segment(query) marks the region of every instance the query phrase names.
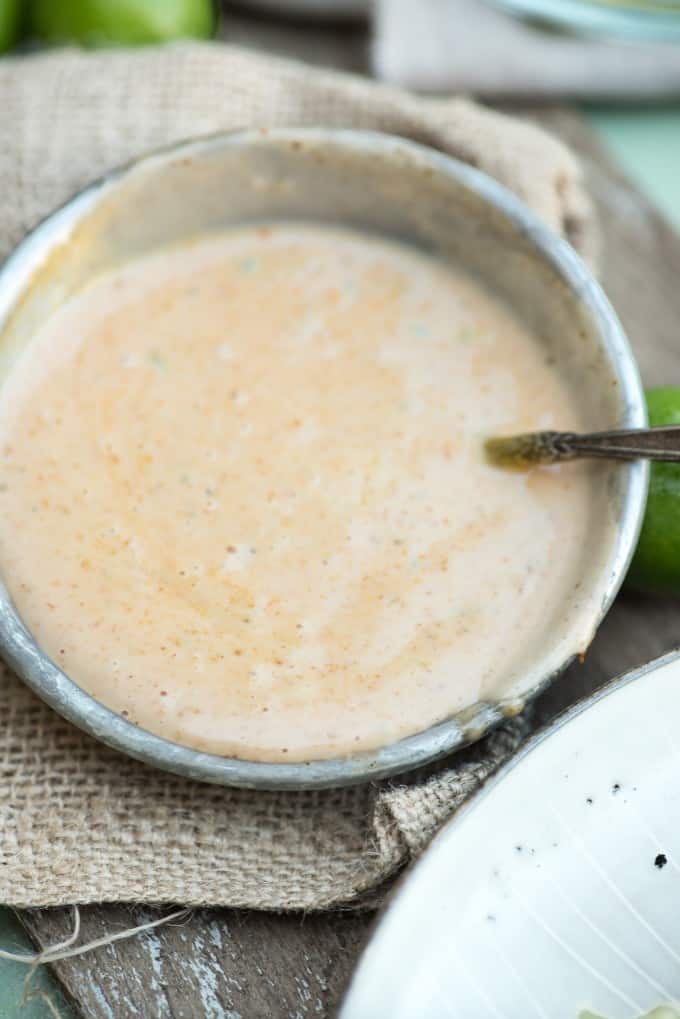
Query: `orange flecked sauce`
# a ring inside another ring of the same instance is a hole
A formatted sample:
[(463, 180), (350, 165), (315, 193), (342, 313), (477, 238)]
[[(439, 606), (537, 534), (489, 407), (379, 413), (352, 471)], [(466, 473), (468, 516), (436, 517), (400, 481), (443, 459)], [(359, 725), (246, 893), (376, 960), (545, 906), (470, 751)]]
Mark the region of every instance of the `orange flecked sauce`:
[(98, 278), (46, 320), (10, 371), (0, 400), (0, 567), (15, 604), (43, 650), (76, 682), (110, 708), (158, 735), (201, 750), (265, 761), (313, 760), (378, 747), (418, 731), (483, 697), (497, 696), (520, 674), (577, 585), (574, 564), (588, 524), (589, 484), (578, 466), (511, 475), (485, 465), (480, 446), (486, 434), (580, 425), (569, 394), (538, 343), (505, 306), (460, 272), (408, 247), (340, 229), (283, 224), (234, 230), (140, 258)]

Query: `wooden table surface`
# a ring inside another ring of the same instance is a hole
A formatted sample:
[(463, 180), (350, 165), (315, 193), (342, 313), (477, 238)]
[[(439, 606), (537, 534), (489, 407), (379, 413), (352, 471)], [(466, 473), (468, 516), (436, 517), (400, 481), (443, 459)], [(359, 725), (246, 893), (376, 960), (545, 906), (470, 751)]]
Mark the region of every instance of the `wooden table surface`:
[[(53, 967), (76, 1011), (97, 1019), (202, 1019), (303, 1019), (333, 1016), (374, 918), (369, 912), (284, 916), (216, 909), (195, 911), (182, 925), (168, 926)], [(680, 379), (680, 239), (611, 163), (580, 116), (569, 111), (542, 110), (531, 113), (569, 141), (583, 157), (601, 216), (604, 236), (603, 281), (629, 335), (648, 385)], [(624, 596), (620, 597), (602, 626), (584, 664), (572, 667), (538, 702), (539, 716), (545, 721), (616, 674), (640, 664), (680, 644), (680, 616), (678, 602)], [(269, 24), (241, 15), (225, 18), (224, 34), (232, 40), (326, 64), (364, 70), (368, 37), (362, 26), (316, 29), (297, 24)], [(82, 909), (84, 940), (148, 921), (164, 911), (141, 906), (99, 905)], [(64, 939), (71, 927), (71, 912), (67, 909), (25, 911), (20, 918), (40, 947)]]

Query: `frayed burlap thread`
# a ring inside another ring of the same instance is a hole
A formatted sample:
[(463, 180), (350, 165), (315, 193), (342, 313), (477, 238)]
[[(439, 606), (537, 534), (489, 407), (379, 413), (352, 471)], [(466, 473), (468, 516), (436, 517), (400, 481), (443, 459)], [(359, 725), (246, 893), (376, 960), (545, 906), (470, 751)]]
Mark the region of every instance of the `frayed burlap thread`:
[[(104, 747), (63, 721), (6, 670), (0, 672), (0, 901), (22, 907), (113, 900), (225, 905), (274, 909), (316, 909), (376, 902), (390, 877), (419, 853), (442, 823), (512, 753), (531, 727), (527, 716), (515, 720), (443, 766), (397, 781), (324, 792), (258, 793), (208, 786), (156, 771)], [(373, 128), (413, 137), (484, 168), (521, 196), (590, 258), (594, 253), (596, 232), (577, 162), (563, 145), (534, 127), (477, 107), (465, 99), (424, 100), (356, 78), (314, 69), (216, 44), (184, 44), (167, 48), (92, 54), (70, 50), (0, 61), (0, 257), (39, 220), (86, 182), (145, 150), (193, 135), (244, 126), (323, 125)]]

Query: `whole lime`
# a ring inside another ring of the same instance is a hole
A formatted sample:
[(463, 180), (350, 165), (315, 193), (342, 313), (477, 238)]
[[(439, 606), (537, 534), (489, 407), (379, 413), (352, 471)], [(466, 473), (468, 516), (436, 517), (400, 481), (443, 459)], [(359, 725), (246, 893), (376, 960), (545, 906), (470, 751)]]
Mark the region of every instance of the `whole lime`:
[(21, 12), (22, 4), (21, 0), (0, 0), (0, 53), (4, 52), (12, 48), (18, 40), (20, 33)]
[(185, 37), (206, 38), (212, 36), (215, 26), (215, 10), (212, 0), (30, 0), (30, 29), (34, 36), (49, 42), (75, 42), (86, 46), (139, 45), (164, 42)]
[[(653, 463), (651, 467), (649, 496), (641, 534), (626, 582), (627, 586), (636, 590), (680, 595), (680, 464)], [(663, 387), (647, 391), (646, 395), (649, 417), (651, 426), (680, 425), (680, 387)]]

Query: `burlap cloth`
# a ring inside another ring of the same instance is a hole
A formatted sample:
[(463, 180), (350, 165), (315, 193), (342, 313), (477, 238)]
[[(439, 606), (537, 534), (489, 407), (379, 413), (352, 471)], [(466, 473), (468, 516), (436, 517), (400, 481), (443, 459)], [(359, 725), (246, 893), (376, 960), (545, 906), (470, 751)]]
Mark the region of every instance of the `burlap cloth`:
[[(256, 793), (203, 785), (158, 772), (103, 747), (64, 722), (6, 671), (0, 673), (0, 902), (24, 906), (110, 900), (221, 904), (276, 909), (319, 908), (376, 899), (388, 878), (424, 846), (441, 823), (512, 752), (531, 726), (527, 717), (516, 720), (442, 767), (407, 780), (328, 792)], [(522, 197), (587, 255), (592, 251), (593, 226), (576, 161), (562, 145), (535, 128), (477, 107), (466, 100), (421, 100), (359, 79), (315, 70), (215, 44), (189, 44), (158, 50), (88, 54), (71, 51), (0, 61), (0, 257), (47, 212), (92, 178), (145, 149), (200, 133), (249, 125), (316, 124), (373, 128), (409, 136), (441, 148), (490, 172)]]

